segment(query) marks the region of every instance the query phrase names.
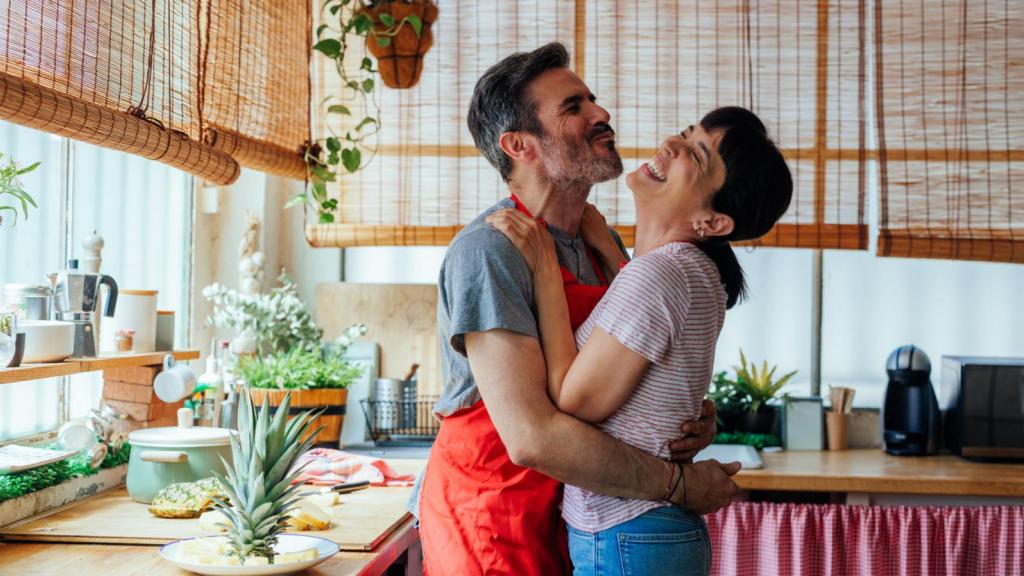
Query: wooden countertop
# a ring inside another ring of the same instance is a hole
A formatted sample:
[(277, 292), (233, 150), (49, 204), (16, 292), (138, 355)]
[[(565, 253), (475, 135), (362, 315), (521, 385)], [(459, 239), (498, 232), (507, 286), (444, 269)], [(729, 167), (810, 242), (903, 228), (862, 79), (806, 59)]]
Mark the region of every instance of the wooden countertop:
[[(113, 574), (129, 576), (195, 576), (192, 572), (182, 570), (161, 558), (158, 546), (126, 545), (0, 542), (0, 563), (5, 574), (49, 576), (55, 574)], [(419, 538), (411, 517), (372, 552), (342, 552), (302, 574), (310, 576), (373, 576), (384, 574), (387, 568)]]
[(973, 462), (951, 454), (917, 457), (900, 457), (888, 455), (879, 449), (836, 451), (790, 451), (762, 454), (765, 469), (741, 471), (736, 478), (737, 485), (748, 490), (916, 494), (974, 496), (1024, 497), (1024, 464), (998, 464)]
[[(147, 576), (186, 576), (193, 573), (179, 569), (159, 556), (159, 546), (148, 545), (33, 542), (0, 541), (0, 572), (25, 575), (77, 574), (109, 574)], [(411, 515), (406, 514), (397, 527), (371, 551), (342, 551), (323, 563), (303, 573), (312, 576), (375, 576), (383, 574), (410, 547), (417, 545), (419, 536)], [(417, 473), (426, 464), (424, 459), (394, 459), (387, 462), (400, 474)]]

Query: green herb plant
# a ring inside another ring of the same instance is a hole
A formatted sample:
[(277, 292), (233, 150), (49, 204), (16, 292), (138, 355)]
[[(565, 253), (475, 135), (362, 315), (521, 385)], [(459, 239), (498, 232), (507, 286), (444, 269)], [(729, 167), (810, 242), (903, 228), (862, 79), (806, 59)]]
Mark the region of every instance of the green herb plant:
[(7, 211), (12, 213), (14, 217), (12, 226), (17, 224), (18, 212), (17, 208), (20, 203), (24, 219), (28, 218), (29, 207), (38, 208), (37, 204), (31, 195), (25, 190), (20, 182), (19, 177), (29, 173), (39, 167), (40, 161), (23, 168), (19, 168), (15, 161), (9, 157), (4, 163), (4, 154), (0, 152), (0, 203), (5, 195), (11, 196), (19, 203), (15, 205), (0, 204), (0, 224), (4, 223), (2, 212)]
[(311, 350), (304, 348), (294, 348), (288, 352), (272, 355), (240, 358), (235, 372), (252, 388), (273, 389), (298, 389), (302, 390), (332, 388), (343, 389), (362, 374), (362, 369), (342, 359), (343, 350)]
[[(329, 118), (335, 115), (343, 117), (344, 122), (355, 125), (343, 134), (337, 133), (326, 123), (331, 135), (321, 142), (307, 143), (303, 152), (307, 167), (310, 186), (289, 200), (284, 207), (312, 205), (316, 210), (321, 224), (334, 222), (338, 206), (337, 199), (327, 197), (327, 185), (338, 180), (339, 172), (354, 173), (369, 162), (377, 149), (377, 135), (380, 129), (380, 107), (373, 95), (378, 73), (373, 61), (365, 52), (366, 38), (372, 38), (380, 46), (387, 48), (403, 26), (410, 25), (418, 37), (422, 32), (422, 22), (418, 16), (410, 15), (397, 22), (388, 12), (374, 16), (365, 10), (386, 2), (382, 0), (366, 3), (359, 0), (325, 0), (322, 5), (325, 22), (316, 29), (316, 42), (312, 48), (331, 61), (340, 81), (341, 94), (327, 96), (321, 103)], [(352, 72), (346, 66), (346, 59), (349, 55), (350, 41), (364, 47), (358, 71)]]

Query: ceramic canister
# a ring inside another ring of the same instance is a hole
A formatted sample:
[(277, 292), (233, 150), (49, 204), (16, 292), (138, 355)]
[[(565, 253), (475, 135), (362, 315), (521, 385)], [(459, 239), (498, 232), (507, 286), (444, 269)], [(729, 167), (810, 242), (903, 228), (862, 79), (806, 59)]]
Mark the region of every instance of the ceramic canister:
[(105, 352), (113, 352), (117, 350), (115, 338), (118, 331), (134, 330), (132, 351), (137, 353), (152, 352), (156, 350), (157, 302), (158, 290), (136, 290), (124, 289), (119, 291), (116, 310), (114, 318), (104, 320), (101, 331), (100, 349)]

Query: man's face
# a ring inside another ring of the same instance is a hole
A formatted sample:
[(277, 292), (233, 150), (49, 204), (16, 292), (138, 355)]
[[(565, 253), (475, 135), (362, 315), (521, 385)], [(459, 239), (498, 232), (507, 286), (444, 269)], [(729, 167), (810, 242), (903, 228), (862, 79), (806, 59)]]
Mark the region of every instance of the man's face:
[(595, 103), (595, 98), (583, 81), (569, 69), (552, 69), (537, 77), (529, 86), (529, 95), (537, 104), (537, 116), (545, 135), (541, 138), (542, 154), (542, 168), (547, 178), (561, 185), (570, 184), (591, 185), (618, 177), (623, 171), (622, 161), (615, 147), (614, 132), (609, 123), (610, 115), (605, 109)]

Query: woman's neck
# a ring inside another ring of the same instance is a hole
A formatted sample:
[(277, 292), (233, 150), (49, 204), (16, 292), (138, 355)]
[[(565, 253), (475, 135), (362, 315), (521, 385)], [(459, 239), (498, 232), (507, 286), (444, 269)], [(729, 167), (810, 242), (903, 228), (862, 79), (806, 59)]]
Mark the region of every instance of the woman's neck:
[(695, 243), (700, 240), (698, 233), (692, 229), (689, 223), (689, 219), (676, 216), (668, 218), (664, 211), (643, 208), (638, 204), (634, 256), (640, 256), (667, 244), (673, 242), (688, 242)]

